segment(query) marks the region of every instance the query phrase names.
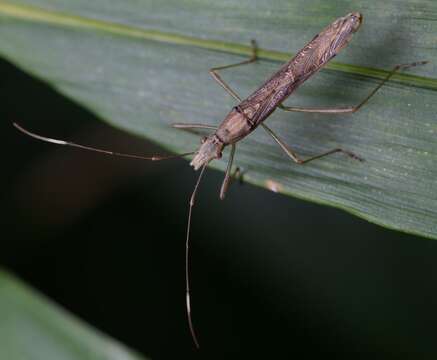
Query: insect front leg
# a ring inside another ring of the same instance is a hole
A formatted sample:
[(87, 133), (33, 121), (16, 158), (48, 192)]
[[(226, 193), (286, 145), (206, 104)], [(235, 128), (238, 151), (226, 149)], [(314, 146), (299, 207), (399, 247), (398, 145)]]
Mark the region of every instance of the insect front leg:
[(304, 164), (317, 159), (339, 152), (341, 152), (352, 158), (356, 160), (363, 161), (365, 160), (355, 154), (349, 151), (345, 150), (341, 148), (336, 148), (320, 154), (311, 157), (306, 159), (302, 159), (283, 142), (270, 128), (263, 124), (261, 125), (267, 132), (278, 144), (283, 150), (292, 160), (298, 164)]
[(418, 62), (413, 63), (396, 65), (387, 75), (381, 82), (381, 83), (374, 88), (358, 105), (354, 106), (344, 107), (322, 108), (313, 108), (299, 107), (279, 105), (279, 108), (285, 111), (317, 113), (330, 114), (353, 113), (357, 111), (365, 105), (369, 100), (395, 73), (401, 70), (421, 65), (427, 64), (429, 61), (422, 61)]
[(236, 148), (235, 144), (231, 144), (231, 150), (225, 175), (225, 177), (222, 184), (220, 192), (220, 199), (223, 200), (229, 187), (232, 182), (233, 179), (238, 179), (242, 184), (242, 178), (243, 174), (238, 166), (232, 175), (231, 171), (234, 157), (236, 149)]
[(240, 96), (220, 77), (218, 71), (242, 65), (249, 64), (257, 60), (257, 45), (255, 40), (251, 40), (252, 52), (250, 59), (240, 62), (233, 64), (217, 67), (212, 68), (208, 71), (214, 79), (235, 99), (240, 102), (241, 100)]
[(236, 148), (235, 144), (231, 144), (231, 150), (225, 175), (221, 188), (220, 193), (220, 199), (222, 200), (224, 199), (229, 186), (231, 181), (231, 171)]

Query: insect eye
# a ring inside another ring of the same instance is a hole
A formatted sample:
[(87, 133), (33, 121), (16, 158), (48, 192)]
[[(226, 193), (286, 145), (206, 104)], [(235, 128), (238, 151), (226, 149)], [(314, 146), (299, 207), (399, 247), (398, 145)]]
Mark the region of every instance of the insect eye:
[(202, 144), (206, 142), (207, 138), (208, 137), (202, 137), (200, 141), (201, 143)]

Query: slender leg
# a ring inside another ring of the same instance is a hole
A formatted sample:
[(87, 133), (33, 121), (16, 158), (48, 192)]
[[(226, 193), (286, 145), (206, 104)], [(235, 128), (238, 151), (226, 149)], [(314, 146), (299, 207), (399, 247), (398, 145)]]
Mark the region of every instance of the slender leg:
[(341, 152), (356, 160), (363, 161), (365, 160), (363, 159), (353, 153), (346, 150), (340, 148), (336, 148), (318, 155), (305, 159), (299, 158), (297, 154), (290, 149), (272, 130), (262, 123), (261, 125), (267, 132), (278, 144), (283, 150), (292, 160), (298, 164), (304, 164), (317, 159), (339, 152)]
[(212, 68), (209, 71), (211, 75), (228, 93), (238, 101), (239, 101), (240, 103), (241, 99), (237, 93), (233, 90), (232, 90), (230, 86), (226, 84), (224, 80), (222, 79), (218, 73), (219, 70), (221, 70), (242, 65), (249, 64), (256, 61), (257, 59), (257, 45), (255, 40), (251, 40), (252, 50), (252, 56), (248, 60), (233, 64), (218, 67)]
[(224, 179), (221, 187), (220, 194), (220, 199), (222, 200), (224, 199), (229, 186), (232, 178), (231, 173), (232, 166), (236, 148), (235, 144), (231, 144), (231, 150), (227, 167)]
[(345, 107), (329, 108), (313, 108), (295, 107), (291, 107), (280, 105), (279, 104), (279, 108), (285, 111), (301, 112), (320, 113), (328, 114), (349, 113), (353, 113), (359, 110), (362, 106), (366, 104), (371, 97), (397, 72), (400, 70), (405, 69), (416, 66), (423, 65), (428, 63), (428, 61), (421, 61), (419, 62), (413, 62), (415, 63), (397, 65), (393, 68), (381, 82), (381, 83), (372, 90), (358, 105), (354, 106)]
[[(283, 106), (282, 104), (278, 106), (281, 110), (289, 112), (299, 112), (312, 113), (333, 114), (348, 113), (352, 113), (358, 110), (358, 108), (353, 107), (349, 107), (327, 108), (311, 108), (299, 107), (295, 107)], [(360, 108), (363, 105), (359, 105)]]
[(216, 130), (218, 128), (215, 126), (205, 124), (189, 123), (175, 123), (171, 125), (173, 126), (171, 127), (178, 128), (189, 128), (187, 129), (194, 128), (200, 128)]

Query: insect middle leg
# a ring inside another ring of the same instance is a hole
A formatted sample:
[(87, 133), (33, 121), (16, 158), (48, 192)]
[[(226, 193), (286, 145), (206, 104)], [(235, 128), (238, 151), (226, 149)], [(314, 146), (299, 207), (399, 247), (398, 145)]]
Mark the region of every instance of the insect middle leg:
[(247, 64), (257, 61), (257, 45), (255, 40), (251, 40), (252, 52), (251, 57), (247, 60), (233, 64), (217, 67), (212, 68), (208, 71), (214, 79), (235, 99), (240, 102), (241, 100), (240, 96), (221, 78), (218, 72), (219, 70), (223, 70), (229, 68)]
[(341, 148), (335, 148), (326, 152), (316, 155), (306, 159), (302, 159), (283, 142), (271, 129), (264, 124), (260, 124), (267, 132), (278, 144), (283, 150), (292, 160), (298, 164), (304, 164), (317, 159), (339, 152), (341, 152), (352, 158), (356, 160), (363, 161), (365, 160), (355, 154), (349, 151), (345, 150)]
[[(251, 40), (252, 52), (251, 57), (247, 60), (233, 64), (211, 68), (209, 72), (213, 78), (215, 80), (233, 97), (238, 101), (241, 102), (242, 99), (240, 97), (219, 75), (218, 71), (221, 70), (242, 65), (249, 64), (257, 60), (257, 44), (255, 40)], [(200, 128), (211, 129), (216, 130), (217, 128), (213, 126), (202, 124), (193, 123), (193, 124), (176, 123), (171, 126), (178, 128), (187, 128), (185, 129), (194, 128)]]
[(354, 106), (344, 107), (322, 108), (310, 108), (289, 106), (279, 105), (279, 108), (285, 111), (299, 112), (320, 113), (328, 114), (349, 113), (354, 113), (366, 104), (373, 95), (398, 71), (409, 68), (421, 65), (427, 64), (429, 61), (421, 61), (419, 62), (412, 62), (414, 63), (396, 65), (387, 75), (381, 82), (381, 83), (374, 88), (358, 105)]

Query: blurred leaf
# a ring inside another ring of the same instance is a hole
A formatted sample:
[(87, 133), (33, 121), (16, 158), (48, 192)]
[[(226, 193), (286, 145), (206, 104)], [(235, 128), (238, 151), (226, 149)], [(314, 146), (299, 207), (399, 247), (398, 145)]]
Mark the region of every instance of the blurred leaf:
[(15, 278), (0, 269), (0, 359), (16, 360), (20, 359), (33, 360), (49, 360), (53, 359), (60, 360), (92, 360), (96, 359), (117, 360), (133, 360), (146, 359), (129, 350), (117, 342), (80, 321), (38, 293), (28, 288)]
[[(356, 104), (369, 92), (394, 64), (436, 59), (437, 3), (428, 1), (388, 0), (381, 2), (302, 0), (291, 1), (231, 0), (224, 1), (172, 0), (118, 1), (23, 0), (0, 2), (0, 54), (53, 86), (115, 126), (150, 139), (174, 151), (189, 151), (198, 145), (198, 136), (169, 127), (171, 122), (201, 122), (217, 125), (235, 103), (209, 76), (207, 68), (240, 61), (250, 52), (249, 39), (256, 38), (260, 46), (261, 61), (254, 65), (226, 70), (222, 75), (240, 94), (247, 95), (286, 60), (317, 33), (336, 18), (352, 11), (364, 13), (364, 24), (348, 48), (338, 56), (337, 60), (301, 88), (287, 103), (302, 106), (328, 106)], [(366, 163), (357, 163), (339, 154), (301, 167), (290, 162), (275, 143), (260, 129), (241, 143), (237, 149), (236, 164), (245, 168), (247, 181), (288, 194), (337, 207), (384, 226), (433, 238), (437, 238), (437, 140), (436, 63), (397, 76), (374, 97), (367, 106), (354, 115), (333, 115), (276, 113), (268, 121), (271, 127), (300, 154), (307, 156), (340, 146), (352, 151), (366, 159)], [(224, 170), (225, 161), (215, 161), (212, 165)], [(26, 123), (33, 129), (38, 129), (38, 124)]]

